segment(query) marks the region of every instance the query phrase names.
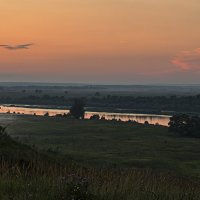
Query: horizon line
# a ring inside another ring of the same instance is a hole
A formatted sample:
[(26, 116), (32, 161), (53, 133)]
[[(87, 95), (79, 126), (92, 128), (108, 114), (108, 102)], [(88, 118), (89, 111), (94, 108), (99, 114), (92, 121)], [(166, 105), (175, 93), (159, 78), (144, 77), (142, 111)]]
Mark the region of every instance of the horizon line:
[(200, 83), (187, 83), (189, 84), (183, 83), (95, 83), (73, 82), (50, 82), (30, 81), (0, 81), (0, 85), (3, 84), (34, 84), (32, 85), (38, 84), (36, 85), (40, 84), (43, 85), (47, 84), (47, 85), (51, 84), (60, 85), (82, 85), (89, 86), (93, 85), (100, 86), (200, 86)]

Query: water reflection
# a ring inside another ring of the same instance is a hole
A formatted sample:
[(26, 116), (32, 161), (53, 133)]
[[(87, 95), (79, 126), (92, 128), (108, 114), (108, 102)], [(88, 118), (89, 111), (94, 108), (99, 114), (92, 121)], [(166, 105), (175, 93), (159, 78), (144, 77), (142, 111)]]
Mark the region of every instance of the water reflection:
[(105, 118), (107, 120), (111, 120), (113, 119), (123, 121), (135, 121), (141, 123), (149, 122), (147, 123), (151, 124), (157, 124), (165, 126), (169, 126), (168, 125), (170, 118), (170, 116), (164, 115), (157, 115), (143, 114), (139, 114), (121, 113), (115, 113), (97, 112), (86, 112), (85, 117), (89, 119), (92, 116), (96, 114), (100, 116), (100, 118)]
[[(144, 123), (147, 122), (150, 124), (159, 124), (164, 126), (168, 126), (169, 120), (170, 120), (170, 116), (165, 115), (161, 115), (141, 114), (121, 113), (96, 112), (86, 112), (85, 114), (85, 118), (88, 119), (92, 116), (96, 114), (100, 116), (100, 118), (104, 118), (107, 120), (114, 120), (112, 119), (123, 121), (135, 121), (140, 123)], [(35, 108), (16, 107), (12, 106), (13, 107), (7, 106), (1, 106), (0, 109), (0, 113), (13, 113), (17, 114), (36, 115), (42, 116), (47, 114), (50, 116), (63, 115), (68, 113), (70, 111), (68, 110), (53, 109)]]

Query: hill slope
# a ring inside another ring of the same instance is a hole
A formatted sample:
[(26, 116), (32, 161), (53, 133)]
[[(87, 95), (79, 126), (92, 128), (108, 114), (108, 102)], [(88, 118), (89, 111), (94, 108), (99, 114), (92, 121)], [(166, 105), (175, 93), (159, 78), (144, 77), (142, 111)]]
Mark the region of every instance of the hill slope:
[[(72, 200), (70, 199), (79, 200), (127, 200), (131, 199), (146, 200), (162, 199), (169, 200), (174, 199), (179, 200), (200, 199), (200, 190), (199, 183), (192, 180), (180, 178), (164, 173), (155, 173), (150, 170), (138, 169), (105, 169), (99, 168), (95, 169), (90, 167), (86, 168), (72, 164), (60, 165), (56, 163), (46, 161), (45, 156), (41, 155), (31, 148), (15, 141), (8, 136), (1, 133), (0, 136), (0, 155), (2, 159), (0, 161), (0, 199), (7, 200)], [(35, 162), (35, 158), (37, 158), (37, 162)]]

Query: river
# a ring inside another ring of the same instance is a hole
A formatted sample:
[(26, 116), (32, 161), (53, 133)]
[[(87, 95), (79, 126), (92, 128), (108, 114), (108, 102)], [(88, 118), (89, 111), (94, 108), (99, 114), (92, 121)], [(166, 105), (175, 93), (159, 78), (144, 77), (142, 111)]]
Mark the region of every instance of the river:
[[(135, 121), (139, 123), (143, 123), (147, 122), (150, 124), (157, 124), (165, 126), (168, 126), (169, 121), (171, 116), (167, 115), (146, 114), (124, 113), (120, 113), (102, 112), (92, 112), (86, 111), (85, 114), (85, 118), (88, 119), (92, 116), (96, 114), (100, 116), (101, 119), (103, 117), (107, 120), (112, 120), (112, 119), (124, 121)], [(61, 109), (52, 109), (42, 108), (26, 107), (20, 106), (22, 107), (14, 106), (7, 106), (4, 105), (0, 106), (0, 113), (13, 113), (18, 114), (35, 115), (44, 116), (47, 112), (49, 116), (53, 116), (66, 114), (70, 111), (69, 110)]]

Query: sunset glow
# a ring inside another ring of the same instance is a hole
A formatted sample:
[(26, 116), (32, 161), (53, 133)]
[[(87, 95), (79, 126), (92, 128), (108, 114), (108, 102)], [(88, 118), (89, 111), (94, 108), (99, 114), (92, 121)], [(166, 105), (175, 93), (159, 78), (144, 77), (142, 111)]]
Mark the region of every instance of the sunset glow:
[(104, 83), (121, 83), (125, 84), (134, 83), (200, 83), (200, 41), (200, 17), (199, 13), (200, 9), (200, 3), (195, 0), (186, 1), (178, 0), (159, 1), (155, 0), (58, 0), (22, 0), (18, 1), (14, 0), (0, 0), (0, 45), (9, 45), (13, 46), (31, 43), (35, 44), (28, 49), (18, 49), (12, 50), (0, 47), (0, 75), (1, 81), (28, 81), (63, 82)]

